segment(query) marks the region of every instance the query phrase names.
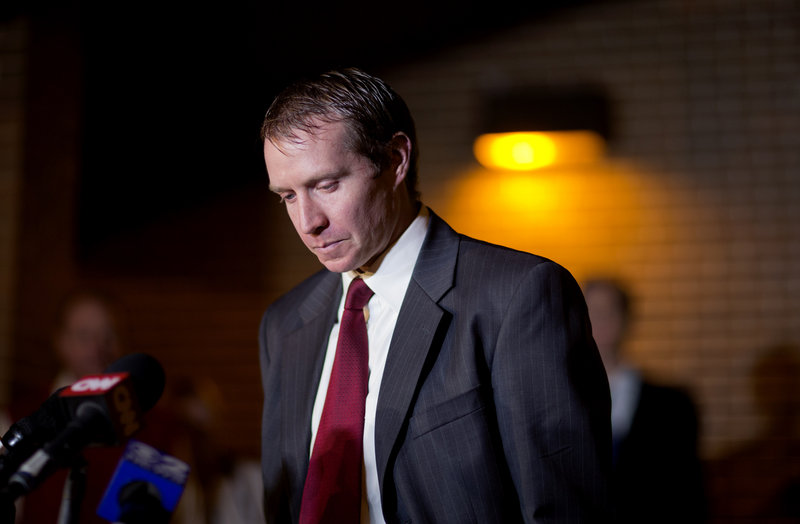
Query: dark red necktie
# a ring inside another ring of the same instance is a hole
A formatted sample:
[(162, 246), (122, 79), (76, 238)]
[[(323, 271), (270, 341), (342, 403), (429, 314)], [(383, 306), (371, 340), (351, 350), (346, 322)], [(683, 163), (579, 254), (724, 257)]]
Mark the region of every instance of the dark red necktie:
[(363, 310), (373, 293), (361, 278), (356, 278), (349, 286), (341, 321), (335, 357), (322, 414), (310, 460), (301, 503), (300, 524), (334, 523), (339, 524), (357, 524), (360, 518), (363, 451), (363, 433), (368, 377), (368, 338)]

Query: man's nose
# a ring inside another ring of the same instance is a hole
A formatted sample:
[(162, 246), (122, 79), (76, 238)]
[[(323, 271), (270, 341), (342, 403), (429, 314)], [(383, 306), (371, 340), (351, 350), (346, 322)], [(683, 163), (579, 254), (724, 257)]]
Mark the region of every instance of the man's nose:
[(301, 233), (306, 234), (317, 234), (324, 230), (328, 223), (325, 213), (319, 205), (311, 198), (305, 197), (298, 200), (298, 227)]

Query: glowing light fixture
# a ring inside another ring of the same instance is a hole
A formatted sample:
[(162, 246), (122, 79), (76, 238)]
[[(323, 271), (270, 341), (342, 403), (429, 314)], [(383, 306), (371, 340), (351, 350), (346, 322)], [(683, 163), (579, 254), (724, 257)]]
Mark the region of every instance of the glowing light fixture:
[(491, 133), (480, 135), (474, 142), (473, 151), (476, 158), (483, 166), (491, 169), (532, 170), (554, 165), (579, 164), (595, 161), (603, 156), (605, 149), (605, 142), (598, 133), (586, 130), (576, 131), (526, 132)]
[(606, 98), (598, 89), (590, 86), (551, 87), (528, 87), (495, 93), (486, 97), (481, 133), (473, 144), (473, 151), (476, 158), (483, 166), (492, 169), (527, 171), (546, 167), (584, 164), (599, 160), (605, 153), (605, 140), (609, 135), (609, 118)]

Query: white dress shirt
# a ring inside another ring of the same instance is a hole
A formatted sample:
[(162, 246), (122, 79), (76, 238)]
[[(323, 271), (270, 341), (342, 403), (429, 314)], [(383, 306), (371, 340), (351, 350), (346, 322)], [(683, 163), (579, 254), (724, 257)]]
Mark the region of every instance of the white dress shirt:
[(627, 437), (638, 404), (642, 381), (639, 371), (621, 363), (616, 370), (609, 375), (610, 392), (612, 401), (611, 414), (612, 435), (616, 441)]
[(374, 293), (367, 306), (368, 312), (367, 326), (369, 349), (369, 371), (368, 392), (366, 400), (363, 445), (365, 474), (370, 524), (381, 524), (385, 522), (383, 518), (375, 451), (375, 421), (379, 390), (391, 340), (402, 303), (418, 256), (428, 229), (429, 215), (426, 208), (422, 205), (420, 213), (401, 236), (389, 250), (374, 273), (359, 273), (352, 271), (342, 274), (343, 290), (336, 321), (329, 336), (327, 350), (312, 415), (312, 433), (310, 453), (312, 453), (329, 383), (337, 345), (339, 327), (349, 283), (360, 275)]

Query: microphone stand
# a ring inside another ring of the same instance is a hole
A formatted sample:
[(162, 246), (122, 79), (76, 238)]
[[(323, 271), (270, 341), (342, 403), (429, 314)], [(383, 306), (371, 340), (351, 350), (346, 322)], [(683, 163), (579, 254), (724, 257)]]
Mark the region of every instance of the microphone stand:
[[(81, 506), (86, 490), (86, 484), (87, 462), (81, 454), (71, 460), (70, 470), (63, 489), (62, 498), (57, 524), (79, 524)], [(16, 482), (12, 482), (0, 489), (0, 523), (13, 523), (16, 519), (16, 500), (29, 492), (25, 485)]]
[(81, 453), (72, 460), (69, 473), (64, 485), (60, 509), (57, 524), (79, 524), (80, 518), (81, 505), (85, 495), (86, 490), (87, 462)]
[(4, 487), (0, 492), (0, 522), (7, 523), (13, 523), (16, 519), (16, 510), (15, 501), (18, 497), (18, 495), (12, 492), (11, 487)]

